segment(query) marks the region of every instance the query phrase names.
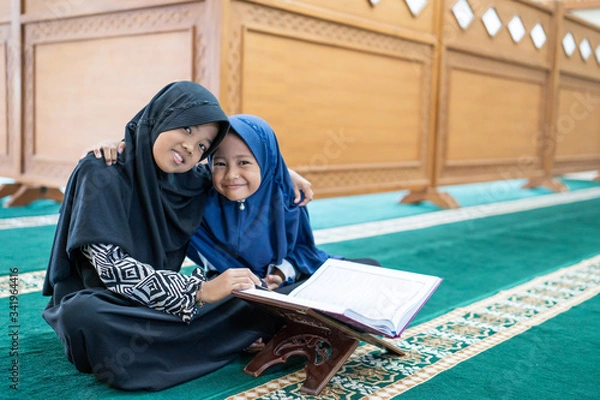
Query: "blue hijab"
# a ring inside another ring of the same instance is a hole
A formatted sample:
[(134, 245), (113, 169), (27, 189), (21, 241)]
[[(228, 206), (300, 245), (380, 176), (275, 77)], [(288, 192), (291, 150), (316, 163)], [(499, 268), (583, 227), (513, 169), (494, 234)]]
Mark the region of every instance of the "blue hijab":
[(287, 167), (280, 152), (275, 134), (271, 127), (261, 118), (251, 115), (240, 114), (229, 118), (232, 130), (247, 144), (259, 164), (261, 172), (260, 188), (245, 201), (243, 210), (239, 202), (229, 200), (212, 188), (207, 202), (203, 221), (193, 236), (187, 254), (195, 262), (202, 266), (198, 251), (221, 273), (229, 268), (250, 268), (258, 277), (265, 277), (270, 264), (279, 265), (285, 257), (300, 273), (311, 275), (328, 258), (327, 254), (316, 247), (306, 207), (299, 207), (294, 202), (294, 188)]

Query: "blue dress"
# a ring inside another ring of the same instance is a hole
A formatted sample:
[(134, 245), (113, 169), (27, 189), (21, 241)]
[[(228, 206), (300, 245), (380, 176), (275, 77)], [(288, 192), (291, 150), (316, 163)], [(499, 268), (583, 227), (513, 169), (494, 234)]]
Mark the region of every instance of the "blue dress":
[(232, 268), (250, 268), (258, 277), (265, 277), (270, 265), (277, 266), (287, 261), (294, 267), (299, 278), (311, 275), (326, 261), (329, 255), (316, 247), (306, 207), (300, 207), (294, 203), (294, 190), (288, 169), (281, 154), (275, 133), (265, 120), (255, 116), (243, 114), (229, 117), (232, 129), (249, 147), (260, 167), (261, 181), (258, 190), (245, 200), (242, 208), (237, 201), (229, 200), (212, 188), (207, 199), (205, 216), (200, 226), (193, 235), (187, 255), (198, 264), (203, 265), (203, 258), (219, 272)]

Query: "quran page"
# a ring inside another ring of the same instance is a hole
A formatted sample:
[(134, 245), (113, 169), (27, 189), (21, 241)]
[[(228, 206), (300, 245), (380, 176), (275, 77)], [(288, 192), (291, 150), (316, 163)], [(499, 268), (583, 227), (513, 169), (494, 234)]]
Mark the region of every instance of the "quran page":
[(398, 336), (435, 290), (441, 281), (438, 277), (378, 267), (341, 260), (329, 259), (304, 283), (287, 295), (256, 289), (242, 291), (256, 297), (278, 302), (282, 304), (292, 304), (311, 308), (325, 313), (343, 322), (364, 330), (392, 337)]
[(437, 285), (439, 278), (431, 276), (355, 263), (341, 260), (329, 259), (307, 282), (291, 292), (290, 296), (348, 309), (367, 319), (376, 320), (389, 320), (394, 325), (429, 292), (432, 285)]

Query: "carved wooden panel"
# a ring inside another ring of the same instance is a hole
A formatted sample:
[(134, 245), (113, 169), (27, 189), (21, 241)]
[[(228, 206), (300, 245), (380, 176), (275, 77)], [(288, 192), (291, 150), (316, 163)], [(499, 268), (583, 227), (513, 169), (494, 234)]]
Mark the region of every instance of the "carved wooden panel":
[(312, 43), (297, 38), (287, 38), (266, 33), (250, 31), (244, 38), (242, 97), (242, 111), (263, 116), (280, 132), (281, 147), (286, 151), (286, 160), (292, 165), (325, 165), (406, 161), (417, 161), (420, 155), (420, 139), (423, 103), (420, 91), (423, 84), (423, 64), (412, 65), (411, 61), (318, 43)]
[[(459, 8), (453, 9), (459, 1), (446, 1), (445, 18), (443, 33), (447, 46), (466, 50), (491, 57), (495, 57), (549, 67), (551, 52), (550, 34), (553, 26), (551, 22), (552, 16), (551, 10), (536, 4), (513, 0), (508, 1), (478, 0), (467, 0), (470, 10)], [(494, 11), (501, 25), (492, 37), (483, 21), (485, 13)], [(532, 40), (531, 33), (538, 23), (541, 26), (547, 38), (541, 47), (537, 48)], [(524, 31), (518, 42), (513, 37), (508, 27), (514, 17), (519, 17)], [(464, 28), (459, 25), (459, 20), (464, 21)]]
[(334, 196), (395, 190), (403, 188), (421, 187), (427, 185), (427, 179), (423, 177), (421, 164), (411, 163), (398, 163), (389, 165), (355, 165), (342, 168), (332, 168), (324, 170), (299, 166), (295, 170), (311, 181), (313, 188), (319, 197)]
[[(34, 75), (36, 79), (35, 92), (34, 123), (35, 131), (33, 152), (38, 159), (59, 160), (65, 158), (73, 160), (93, 141), (98, 141), (105, 137), (120, 137), (126, 122), (164, 85), (174, 80), (191, 78), (191, 38), (188, 31), (171, 32), (61, 43), (42, 44), (36, 45)], [(69, 135), (69, 141), (61, 146), (55, 146), (57, 135)], [(155, 54), (161, 54), (168, 62), (157, 62)]]
[(367, 25), (375, 29), (385, 27), (398, 31), (403, 28), (415, 32), (430, 33), (434, 31), (435, 0), (425, 0), (423, 5), (415, 9), (417, 14), (413, 14), (405, 0), (385, 0), (373, 5), (369, 0), (289, 0), (284, 2), (277, 0), (248, 0), (292, 11), (301, 11), (309, 15), (349, 23), (356, 26)]
[(99, 1), (79, 0), (22, 0), (23, 14), (25, 14), (27, 19), (57, 19), (69, 17), (118, 11), (129, 9), (136, 9), (149, 8), (155, 6), (173, 4), (183, 2), (180, 0), (103, 0)]
[(546, 76), (544, 72), (457, 53), (450, 53), (445, 79), (442, 85), (440, 111), (438, 160), (440, 164), (440, 175), (444, 183), (467, 181), (505, 179), (508, 171), (511, 178), (534, 176), (541, 174), (542, 139), (545, 123), (544, 100), (546, 96)]
[(562, 172), (590, 169), (597, 169), (600, 164), (600, 84), (588, 82), (584, 80), (568, 77), (563, 77), (561, 86), (559, 90), (558, 114), (556, 122), (556, 146), (554, 170)]
[(8, 87), (7, 76), (7, 42), (3, 40), (0, 44), (0, 119), (0, 157), (8, 156), (10, 146), (9, 145), (8, 118), (8, 110), (7, 91)]
[(11, 91), (15, 89), (11, 83), (15, 67), (12, 63), (15, 56), (11, 55), (10, 40), (10, 27), (8, 24), (0, 25), (0, 172), (7, 176), (13, 176), (20, 172), (15, 170), (15, 157), (13, 145), (15, 140), (20, 140), (18, 136), (20, 132), (12, 130), (12, 121), (9, 117), (15, 105), (8, 101)]
[(565, 17), (559, 38), (558, 59), (559, 67), (562, 73), (574, 74), (598, 82), (600, 81), (600, 28), (592, 26), (573, 17)]
[(241, 112), (257, 114), (267, 120), (276, 130), (283, 153), (289, 165), (310, 178), (318, 195), (355, 191), (392, 190), (408, 182), (425, 182), (427, 178), (427, 151), (431, 125), (429, 121), (432, 68), (430, 46), (328, 21), (254, 4), (233, 2), (231, 12), (231, 29), (228, 33), (228, 56), (226, 93), (224, 104), (230, 114)]
[(175, 80), (190, 79), (202, 82), (205, 69), (201, 23), (203, 16), (203, 2), (181, 5), (32, 23), (26, 25), (24, 35), (24, 101), (25, 173), (27, 179), (64, 184), (84, 148), (106, 138), (121, 139), (126, 122), (164, 85)]

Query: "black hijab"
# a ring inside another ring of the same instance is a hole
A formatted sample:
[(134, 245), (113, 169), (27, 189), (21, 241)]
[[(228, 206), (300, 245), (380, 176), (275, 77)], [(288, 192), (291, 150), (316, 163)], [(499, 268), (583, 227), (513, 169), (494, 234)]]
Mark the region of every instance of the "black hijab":
[(126, 150), (120, 157), (116, 166), (106, 166), (103, 160), (98, 160), (91, 153), (80, 161), (68, 181), (62, 206), (43, 289), (44, 295), (53, 295), (55, 284), (68, 280), (71, 288), (83, 285), (75, 264), (74, 250), (82, 246), (92, 244), (113, 244), (119, 246), (137, 260), (149, 264), (157, 270), (164, 269), (178, 271), (184, 258), (187, 245), (192, 234), (202, 220), (207, 192), (211, 185), (209, 172), (205, 165), (200, 165), (187, 173), (167, 174), (160, 170), (154, 161), (152, 149), (156, 139), (161, 132), (188, 126), (219, 122), (219, 132), (204, 157), (212, 153), (223, 138), (229, 127), (227, 118), (214, 95), (197, 83), (183, 81), (170, 84), (161, 90), (128, 124), (125, 131)]

